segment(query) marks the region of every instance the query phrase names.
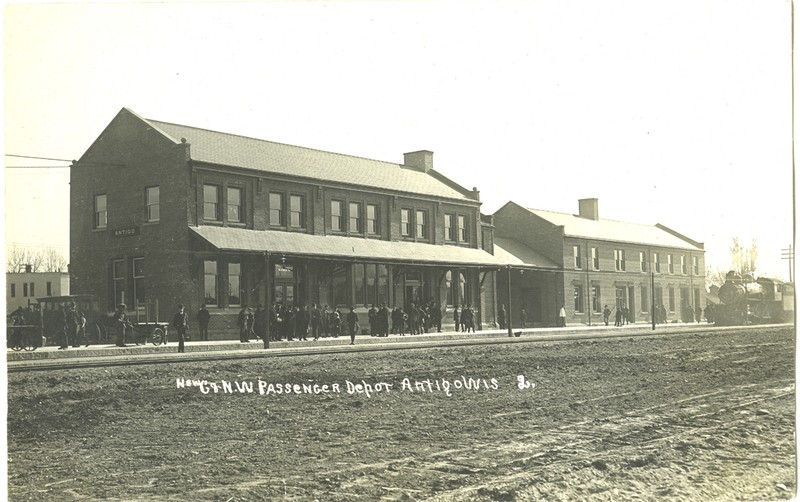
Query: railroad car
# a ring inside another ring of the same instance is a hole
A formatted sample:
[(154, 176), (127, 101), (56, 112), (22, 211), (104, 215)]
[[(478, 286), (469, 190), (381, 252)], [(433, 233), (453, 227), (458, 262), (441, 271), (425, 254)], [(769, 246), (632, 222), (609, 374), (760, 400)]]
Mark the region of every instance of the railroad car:
[(717, 325), (737, 325), (783, 323), (791, 317), (791, 312), (786, 310), (784, 299), (784, 290), (792, 287), (779, 279), (761, 278), (753, 280), (752, 276), (746, 275), (742, 277), (732, 273), (728, 273), (726, 281), (720, 288), (718, 294), (720, 304), (714, 307), (714, 320)]

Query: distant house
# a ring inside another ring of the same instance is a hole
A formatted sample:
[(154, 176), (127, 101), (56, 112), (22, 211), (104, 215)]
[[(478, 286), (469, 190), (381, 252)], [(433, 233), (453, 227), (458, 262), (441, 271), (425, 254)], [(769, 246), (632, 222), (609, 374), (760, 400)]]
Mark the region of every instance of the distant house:
[(69, 274), (65, 272), (28, 272), (19, 273), (7, 273), (6, 281), (7, 285), (6, 298), (7, 312), (9, 313), (20, 307), (24, 308), (30, 305), (37, 304), (37, 298), (48, 296), (61, 296), (70, 294)]
[[(652, 305), (663, 306), (667, 313), (667, 321), (691, 320), (693, 310), (706, 306), (704, 249), (703, 245), (661, 224), (647, 225), (599, 218), (598, 199), (581, 199), (577, 215), (527, 208), (510, 201), (494, 214), (495, 242), (502, 244), (507, 239), (514, 239), (537, 253), (531, 257), (518, 256), (517, 272), (510, 274), (498, 274), (498, 303), (508, 303), (508, 276), (511, 275), (511, 297), (519, 305), (526, 308), (528, 319), (547, 325), (555, 324), (558, 311), (564, 305), (567, 314), (566, 323), (595, 324), (602, 322), (604, 306), (608, 305), (610, 310), (627, 308), (631, 321), (649, 321)], [(547, 272), (541, 267), (528, 267), (535, 259), (539, 264), (551, 262), (557, 266), (557, 271)], [(518, 308), (511, 314), (518, 317)]]

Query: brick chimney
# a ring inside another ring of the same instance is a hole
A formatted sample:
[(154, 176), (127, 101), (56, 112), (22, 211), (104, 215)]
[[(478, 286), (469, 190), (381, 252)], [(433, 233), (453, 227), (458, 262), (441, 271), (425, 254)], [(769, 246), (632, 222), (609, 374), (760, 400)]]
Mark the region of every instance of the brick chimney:
[(404, 166), (426, 173), (432, 169), (432, 160), (433, 152), (425, 150), (413, 152), (404, 154)]
[(579, 199), (579, 217), (580, 217), (596, 221), (599, 220), (598, 203), (598, 198), (588, 198), (586, 199)]

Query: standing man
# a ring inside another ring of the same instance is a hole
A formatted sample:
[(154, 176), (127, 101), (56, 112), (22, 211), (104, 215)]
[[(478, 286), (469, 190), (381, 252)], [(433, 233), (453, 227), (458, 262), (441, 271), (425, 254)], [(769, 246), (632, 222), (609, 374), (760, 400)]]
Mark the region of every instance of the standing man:
[(500, 308), (498, 312), (498, 321), (499, 327), (502, 331), (506, 329), (506, 312), (504, 304), (501, 304)]
[(562, 306), (559, 311), (559, 323), (561, 327), (566, 327), (566, 311), (564, 306), (562, 304)]
[(319, 339), (321, 323), (321, 312), (317, 304), (314, 303), (310, 312), (310, 316), (311, 330), (314, 341)]
[(351, 344), (349, 345), (354, 345), (355, 338), (358, 325), (358, 319), (357, 315), (354, 311), (354, 307), (351, 305), (350, 310), (346, 317), (346, 320), (350, 335), (351, 339)]
[(523, 329), (527, 327), (527, 313), (526, 311), (523, 307), (520, 311), (520, 318)]
[(388, 337), (389, 331), (389, 324), (390, 312), (386, 304), (381, 304), (378, 312), (377, 319), (379, 334), (379, 336)]
[(200, 332), (200, 339), (203, 341), (209, 341), (208, 327), (210, 322), (210, 312), (206, 309), (206, 304), (202, 304), (200, 309), (198, 311), (196, 316)]
[(453, 317), (455, 324), (455, 331), (458, 332), (460, 331), (460, 318), (458, 304), (454, 305), (454, 310)]
[(178, 338), (178, 352), (182, 354), (185, 350), (185, 340), (188, 327), (188, 314), (185, 312), (183, 304), (178, 304), (178, 310), (174, 316), (172, 322), (172, 326), (176, 329)]
[(606, 326), (608, 326), (609, 319), (611, 312), (607, 304), (604, 307), (603, 313), (603, 317), (605, 325)]
[(127, 321), (125, 313), (126, 305), (124, 304), (118, 304), (116, 310), (113, 316), (113, 319), (119, 330), (119, 332), (116, 345), (120, 347), (126, 347), (125, 342), (125, 333), (126, 329), (129, 324)]
[(240, 341), (242, 344), (250, 341), (246, 338), (247, 334), (246, 317), (247, 319), (247, 306), (243, 305), (238, 315), (237, 324), (239, 328), (240, 336)]
[(197, 314), (197, 319), (198, 325), (200, 332), (200, 339), (203, 341), (209, 341), (208, 327), (210, 320), (210, 312), (206, 309), (206, 305), (202, 304), (200, 309)]
[(80, 346), (78, 338), (78, 326), (79, 322), (75, 304), (74, 302), (69, 305), (66, 315), (66, 321), (68, 337), (65, 345), (71, 345), (76, 348)]

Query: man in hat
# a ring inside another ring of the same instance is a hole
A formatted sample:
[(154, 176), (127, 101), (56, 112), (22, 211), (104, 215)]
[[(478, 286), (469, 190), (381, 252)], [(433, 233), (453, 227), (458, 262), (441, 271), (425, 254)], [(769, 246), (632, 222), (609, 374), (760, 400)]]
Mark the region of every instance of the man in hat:
[(173, 318), (172, 325), (177, 330), (178, 342), (178, 352), (181, 353), (185, 351), (184, 347), (187, 329), (188, 329), (188, 314), (185, 312), (183, 304), (178, 304), (178, 310)]

